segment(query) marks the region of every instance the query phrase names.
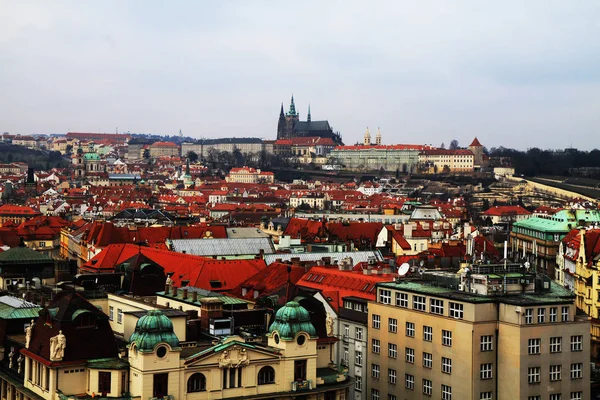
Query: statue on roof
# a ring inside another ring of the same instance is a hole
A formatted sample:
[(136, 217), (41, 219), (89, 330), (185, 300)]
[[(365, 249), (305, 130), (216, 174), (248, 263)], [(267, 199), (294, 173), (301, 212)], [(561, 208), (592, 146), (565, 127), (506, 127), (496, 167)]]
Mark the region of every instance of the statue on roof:
[(59, 334), (55, 336), (50, 338), (50, 361), (61, 361), (64, 357), (64, 352), (66, 348), (66, 338), (62, 331), (63, 330), (59, 330)]
[(25, 337), (26, 341), (25, 344), (25, 348), (29, 348), (30, 343), (34, 326), (35, 326), (35, 323), (33, 319), (32, 318), (30, 325), (28, 325), (25, 329)]

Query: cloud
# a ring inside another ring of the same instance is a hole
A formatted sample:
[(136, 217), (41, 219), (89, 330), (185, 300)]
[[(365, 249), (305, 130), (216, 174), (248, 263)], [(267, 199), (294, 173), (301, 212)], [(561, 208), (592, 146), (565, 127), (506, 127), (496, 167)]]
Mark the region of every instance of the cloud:
[(68, 1), (48, 2), (23, 0), (0, 3), (0, 130), (21, 133), (62, 132), (69, 130), (113, 132), (115, 125), (124, 131), (166, 133), (183, 132), (196, 137), (247, 136), (274, 138), (280, 102), (288, 103), (292, 91), (303, 116), (310, 101), (314, 119), (327, 118), (349, 144), (361, 139), (366, 126), (381, 127), (385, 142), (446, 143), (455, 138), (465, 145), (476, 135), (486, 146), (532, 147), (563, 147), (571, 143), (580, 148), (596, 148), (600, 101), (600, 7), (595, 1), (567, 2), (526, 1), (485, 2), (428, 0), (416, 2), (303, 1), (201, 2), (121, 1), (88, 2)]

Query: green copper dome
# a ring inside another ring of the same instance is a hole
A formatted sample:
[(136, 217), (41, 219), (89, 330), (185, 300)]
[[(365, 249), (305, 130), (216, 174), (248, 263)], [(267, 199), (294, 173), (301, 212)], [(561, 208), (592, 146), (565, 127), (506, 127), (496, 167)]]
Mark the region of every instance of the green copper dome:
[(84, 155), (84, 159), (87, 160), (100, 160), (100, 156), (98, 154), (94, 153), (87, 153)]
[(150, 310), (147, 314), (140, 318), (137, 323), (134, 333), (130, 336), (130, 343), (135, 345), (138, 351), (145, 352), (153, 352), (159, 343), (166, 343), (172, 348), (179, 348), (179, 341), (173, 330), (173, 325), (169, 318), (163, 314), (160, 310)]
[(268, 332), (272, 335), (276, 330), (282, 340), (293, 340), (299, 332), (304, 332), (312, 338), (316, 338), (317, 337), (315, 328), (311, 322), (311, 318), (309, 312), (296, 301), (290, 301), (276, 312), (275, 319)]

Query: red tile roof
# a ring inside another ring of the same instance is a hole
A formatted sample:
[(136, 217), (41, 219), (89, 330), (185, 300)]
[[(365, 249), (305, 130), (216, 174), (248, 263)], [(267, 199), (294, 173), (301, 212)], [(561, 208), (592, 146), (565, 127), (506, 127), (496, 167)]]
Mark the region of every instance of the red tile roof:
[(525, 215), (530, 215), (531, 212), (522, 207), (517, 205), (518, 206), (496, 206), (489, 209), (482, 213), (482, 215), (491, 216), (502, 216)]
[(470, 143), (469, 147), (482, 147), (482, 146), (478, 139), (476, 138), (478, 137), (475, 137), (471, 144)]
[(333, 150), (366, 150), (370, 149), (381, 150), (416, 150), (421, 151), (433, 148), (430, 146), (422, 145), (400, 144), (395, 145), (358, 145), (342, 146), (338, 146)]
[(99, 272), (115, 272), (116, 266), (130, 259), (139, 253), (161, 266), (165, 271), (174, 273), (172, 278), (175, 286), (181, 286), (181, 280), (190, 280), (189, 286), (216, 291), (228, 291), (234, 289), (247, 279), (267, 267), (263, 259), (237, 260), (220, 260), (180, 253), (149, 247), (130, 244), (111, 244), (90, 261), (81, 267), (82, 271), (94, 273)]

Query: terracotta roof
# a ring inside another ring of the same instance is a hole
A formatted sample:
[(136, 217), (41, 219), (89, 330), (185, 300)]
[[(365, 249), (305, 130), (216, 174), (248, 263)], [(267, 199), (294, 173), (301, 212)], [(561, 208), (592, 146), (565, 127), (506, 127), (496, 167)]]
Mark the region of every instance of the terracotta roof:
[(518, 206), (496, 206), (489, 209), (482, 213), (482, 215), (491, 216), (502, 216), (525, 215), (530, 215), (531, 212), (522, 207), (517, 205)]
[(367, 150), (371, 149), (378, 150), (414, 150), (421, 151), (433, 148), (430, 146), (422, 145), (400, 144), (395, 145), (361, 145), (339, 146), (335, 147), (334, 150)]
[(469, 147), (483, 147), (477, 138), (478, 137), (475, 137), (471, 144), (470, 143)]

